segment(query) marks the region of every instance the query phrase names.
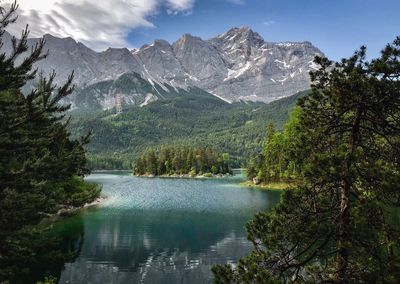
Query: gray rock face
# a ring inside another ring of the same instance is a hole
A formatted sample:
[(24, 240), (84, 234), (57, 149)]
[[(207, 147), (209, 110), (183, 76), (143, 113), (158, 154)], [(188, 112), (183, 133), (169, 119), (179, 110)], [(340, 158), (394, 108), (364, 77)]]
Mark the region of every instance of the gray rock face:
[(156, 40), (153, 44), (144, 46), (140, 49), (132, 53), (143, 69), (139, 72), (143, 77), (148, 79), (151, 83), (160, 82), (170, 84), (171, 86), (182, 87), (186, 87), (185, 79), (187, 76), (179, 61), (175, 56), (171, 45), (167, 41), (161, 40)]
[[(44, 52), (48, 50), (48, 57), (38, 62), (34, 67), (44, 72), (45, 75), (50, 73), (54, 70), (57, 72), (56, 83), (63, 83), (73, 71), (74, 73), (74, 83), (79, 87), (81, 87), (105, 80), (115, 79), (125, 73), (134, 72), (140, 70), (141, 63), (137, 62), (128, 49), (124, 48), (120, 49), (110, 48), (103, 52), (98, 53), (92, 50), (81, 43), (77, 42), (71, 38), (58, 38), (48, 34), (44, 35), (45, 43)], [(28, 39), (28, 46), (34, 46), (40, 39)], [(8, 54), (11, 50), (11, 45), (6, 45), (4, 49)]]
[(97, 78), (94, 79), (95, 82), (101, 81), (105, 79), (115, 79), (122, 75), (126, 73), (135, 72), (139, 72), (143, 69), (141, 65), (137, 58), (133, 57), (131, 53), (128, 49), (124, 48), (110, 48), (105, 51), (98, 54), (99, 58), (97, 60), (96, 68), (100, 73)]
[(159, 84), (143, 79), (141, 75), (133, 72), (134, 73), (125, 73), (114, 80), (107, 80), (96, 83), (76, 91), (76, 95), (71, 102), (73, 109), (87, 111), (107, 110), (116, 107), (117, 95), (122, 106), (133, 105), (144, 106), (151, 102), (161, 99), (166, 99), (180, 96), (199, 95), (207, 95), (212, 97), (213, 96), (196, 87), (188, 87), (187, 89), (183, 89), (172, 86), (165, 83)]
[(189, 77), (188, 79), (192, 83), (208, 91), (213, 89), (217, 83), (223, 79), (223, 73), (226, 68), (225, 63), (221, 55), (216, 48), (207, 42), (197, 37), (194, 37), (186, 33), (183, 37), (173, 44), (173, 50), (177, 58), (181, 63)]
[(323, 55), (320, 51), (309, 42), (295, 43), (275, 43), (265, 42), (260, 35), (247, 28), (234, 28), (224, 34), (212, 39), (208, 41), (211, 45), (215, 46), (223, 57), (226, 64), (225, 76), (221, 83), (216, 85), (215, 89), (209, 91), (220, 96), (227, 96), (229, 93), (229, 99), (236, 100), (251, 100), (268, 102), (273, 100), (291, 95), (295, 93), (309, 88), (309, 77), (308, 73), (313, 66), (312, 61), (316, 54)]
[[(308, 72), (315, 67), (312, 61), (315, 55), (322, 55), (321, 51), (309, 42), (289, 42), (279, 43), (267, 42), (257, 33), (248, 28), (233, 28), (222, 35), (206, 40), (186, 34), (174, 43), (170, 44), (163, 40), (156, 40), (152, 45), (145, 45), (133, 51), (111, 48), (103, 52), (98, 53), (77, 42), (70, 38), (59, 39), (50, 35), (45, 35), (46, 47), (50, 52), (49, 57), (36, 65), (45, 73), (50, 73), (53, 69), (58, 73), (57, 81), (61, 83), (66, 80), (67, 76), (74, 70), (75, 74), (75, 82), (80, 89), (92, 84), (108, 80), (114, 80), (126, 73), (134, 72), (139, 74), (152, 85), (168, 85), (174, 88), (186, 89), (192, 87), (198, 87), (228, 101), (247, 100), (268, 102), (273, 100), (291, 95), (299, 91), (308, 89), (310, 84)], [(29, 44), (34, 45), (39, 39), (30, 39)], [(5, 44), (2, 50), (9, 49), (10, 45)]]

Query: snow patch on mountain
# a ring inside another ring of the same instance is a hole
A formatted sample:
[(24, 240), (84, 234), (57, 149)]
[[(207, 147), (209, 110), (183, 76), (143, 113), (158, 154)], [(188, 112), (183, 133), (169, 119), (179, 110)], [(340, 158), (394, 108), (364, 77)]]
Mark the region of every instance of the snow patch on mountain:
[[(246, 27), (233, 28), (222, 34), (207, 40), (186, 34), (172, 44), (164, 40), (156, 40), (152, 43), (130, 51), (125, 48), (110, 48), (103, 52), (96, 52), (70, 38), (62, 39), (47, 35), (45, 49), (49, 49), (50, 53), (49, 57), (35, 65), (46, 74), (55, 69), (57, 73), (56, 83), (64, 82), (74, 69), (75, 75), (75, 82), (79, 89), (98, 82), (117, 79), (122, 75), (134, 72), (140, 74), (142, 78), (154, 87), (153, 94), (160, 98), (172, 90), (176, 91), (182, 89), (187, 90), (193, 87), (197, 87), (228, 101), (247, 100), (255, 100), (267, 102), (310, 88), (309, 71), (319, 68), (312, 60), (317, 55), (323, 55), (321, 51), (309, 42), (287, 42), (277, 43), (265, 41), (259, 34)], [(112, 99), (105, 99), (104, 106), (112, 105)], [(29, 39), (29, 45), (35, 45), (39, 39)], [(11, 45), (6, 43), (3, 49), (10, 49)]]

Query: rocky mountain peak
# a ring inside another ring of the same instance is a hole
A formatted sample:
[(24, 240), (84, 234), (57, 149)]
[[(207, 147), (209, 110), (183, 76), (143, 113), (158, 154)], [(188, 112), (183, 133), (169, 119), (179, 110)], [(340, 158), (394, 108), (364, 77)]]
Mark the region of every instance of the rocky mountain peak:
[(170, 43), (168, 41), (161, 39), (157, 39), (154, 41), (154, 45), (156, 46), (163, 47), (170, 47)]
[(101, 53), (106, 54), (112, 54), (116, 53), (125, 54), (130, 54), (130, 51), (126, 48), (114, 48), (110, 47)]
[[(206, 40), (186, 33), (173, 44), (161, 39), (157, 39), (152, 43), (131, 51), (125, 48), (110, 48), (102, 52), (96, 52), (70, 38), (61, 39), (50, 35), (45, 35), (46, 43), (45, 50), (50, 49), (50, 56), (35, 66), (47, 73), (55, 69), (58, 75), (57, 82), (64, 82), (71, 72), (75, 71), (75, 82), (79, 88), (83, 86), (108, 80), (114, 80), (124, 74), (134, 72), (138, 74), (152, 86), (157, 85), (161, 88), (165, 85), (177, 89), (186, 89), (192, 87), (198, 87), (219, 97), (232, 101), (238, 100), (271, 101), (310, 88), (309, 71), (316, 68), (312, 61), (315, 55), (323, 55), (320, 50), (307, 41), (301, 42), (266, 42), (259, 34), (248, 27), (235, 27), (216, 37)], [(5, 41), (1, 51), (11, 52), (11, 45)], [(34, 45), (39, 39), (30, 39), (29, 44)], [(10, 36), (6, 35), (2, 38), (6, 41)]]
[[(44, 38), (46, 45), (50, 47), (55, 47), (65, 49), (65, 48), (70, 49), (74, 49), (78, 48), (78, 43), (72, 38), (71, 37), (61, 38), (56, 37), (50, 34), (45, 34), (43, 38)], [(37, 41), (40, 39), (33, 39)]]
[(186, 33), (182, 35), (181, 40), (185, 41), (196, 40), (201, 40), (201, 38), (196, 36), (193, 36), (193, 35), (189, 33)]
[(222, 41), (225, 45), (230, 43), (231, 44), (240, 44), (244, 45), (251, 46), (261, 47), (265, 42), (263, 38), (257, 33), (248, 27), (242, 27), (238, 28), (236, 27), (231, 29), (225, 33), (217, 37), (218, 38), (211, 39), (211, 41)]
[(113, 64), (117, 62), (119, 62), (116, 64), (120, 64), (133, 63), (133, 57), (130, 51), (126, 48), (108, 48), (108, 49), (104, 51), (99, 54), (102, 59), (103, 60), (107, 62), (112, 62)]
[(174, 49), (177, 48), (182, 48), (182, 47), (195, 45), (201, 43), (203, 43), (203, 40), (199, 37), (194, 36), (188, 33), (187, 33), (183, 35), (177, 41), (173, 43)]

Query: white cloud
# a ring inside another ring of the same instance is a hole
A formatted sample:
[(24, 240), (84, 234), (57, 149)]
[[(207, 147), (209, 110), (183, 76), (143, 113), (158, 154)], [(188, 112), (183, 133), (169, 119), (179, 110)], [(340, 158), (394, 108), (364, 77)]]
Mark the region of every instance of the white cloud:
[(166, 3), (169, 9), (173, 11), (183, 11), (188, 10), (192, 8), (194, 4), (194, 0), (167, 0)]
[(266, 26), (270, 26), (275, 24), (276, 22), (272, 20), (267, 20), (269, 21), (265, 21), (263, 24)]
[[(155, 15), (162, 9), (166, 9), (169, 14), (174, 15), (181, 13), (186, 14), (191, 13), (195, 0), (41, 0), (37, 1), (29, 0), (18, 0), (19, 8), (18, 12), (19, 16), (17, 24), (11, 25), (8, 31), (18, 36), (27, 23), (29, 25), (31, 37), (40, 37), (45, 34), (48, 33), (58, 37), (71, 37), (97, 50), (105, 49), (110, 46), (117, 47), (128, 47), (129, 44), (126, 39), (129, 32), (133, 29), (141, 27), (154, 27), (153, 23), (148, 18)], [(15, 0), (5, 0), (6, 4)]]

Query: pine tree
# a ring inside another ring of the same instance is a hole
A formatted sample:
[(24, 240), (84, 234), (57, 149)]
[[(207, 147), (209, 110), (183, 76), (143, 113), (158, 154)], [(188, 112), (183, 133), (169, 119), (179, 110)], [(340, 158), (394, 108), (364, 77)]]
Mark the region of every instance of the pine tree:
[[(73, 89), (72, 82), (73, 78), (72, 74), (64, 85), (58, 87), (54, 84), (55, 72), (46, 78), (33, 69), (33, 64), (45, 59), (47, 55), (43, 50), (45, 43), (43, 39), (31, 48), (27, 45), (28, 27), (22, 33), (20, 39), (12, 38), (12, 50), (10, 54), (0, 53), (0, 229), (0, 282), (12, 278), (16, 265), (7, 261), (11, 259), (15, 260), (19, 254), (14, 250), (35, 252), (33, 239), (35, 234), (30, 232), (39, 230), (34, 227), (47, 215), (56, 212), (58, 206), (80, 206), (97, 198), (100, 191), (96, 185), (85, 183), (82, 178), (87, 172), (84, 146), (89, 140), (89, 135), (77, 140), (71, 139), (67, 128), (69, 120), (65, 118), (65, 113), (70, 107), (62, 104), (63, 99), (72, 93)], [(7, 10), (0, 6), (0, 48), (4, 44), (3, 40), (6, 27), (16, 21), (15, 13), (18, 7), (15, 3)], [(37, 82), (37, 86), (27, 94), (23, 94), (21, 90), (30, 80)], [(26, 244), (27, 235), (32, 237), (32, 243)]]
[(396, 223), (400, 201), (400, 175), (399, 171), (400, 131), (400, 37), (386, 47), (379, 58), (368, 62), (365, 58), (365, 46), (351, 57), (335, 64), (325, 58), (318, 57), (314, 60), (321, 68), (311, 73), (312, 93), (298, 102), (301, 112), (293, 146), (298, 157), (302, 157), (301, 174), (304, 180), (300, 186), (283, 192), (281, 203), (269, 213), (260, 213), (247, 225), (248, 237), (255, 247), (251, 255), (241, 260), (235, 270), (227, 265), (213, 268), (216, 282), (251, 282), (264, 283), (276, 281), (288, 282), (363, 283), (395, 283), (400, 277), (399, 245), (400, 241), (400, 224)]
[(247, 167), (248, 171), (247, 178), (257, 184), (261, 183), (266, 184), (273, 182), (279, 182), (283, 180), (285, 182), (296, 182), (300, 177), (298, 171), (298, 166), (308, 154), (304, 151), (300, 153), (293, 150), (296, 148), (294, 146), (298, 138), (297, 135), (296, 128), (299, 123), (299, 118), (302, 110), (298, 107), (295, 107), (289, 115), (289, 120), (284, 126), (283, 131), (276, 131), (272, 124), (268, 124), (262, 151), (255, 157), (250, 157)]

